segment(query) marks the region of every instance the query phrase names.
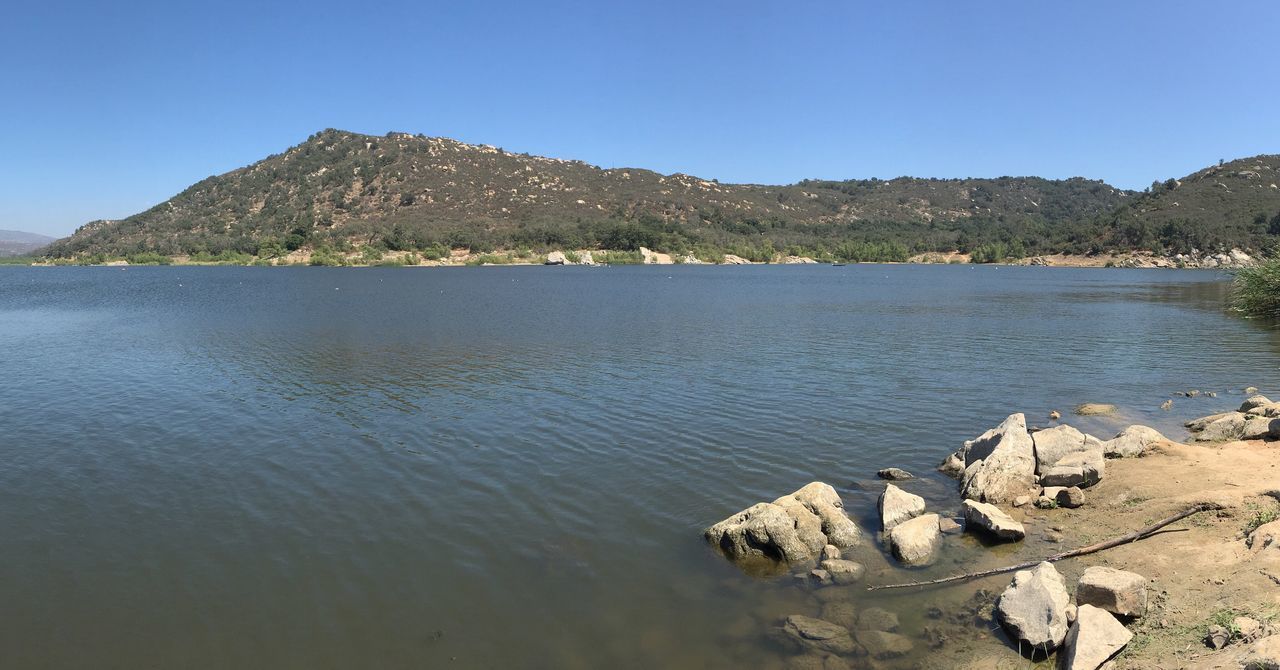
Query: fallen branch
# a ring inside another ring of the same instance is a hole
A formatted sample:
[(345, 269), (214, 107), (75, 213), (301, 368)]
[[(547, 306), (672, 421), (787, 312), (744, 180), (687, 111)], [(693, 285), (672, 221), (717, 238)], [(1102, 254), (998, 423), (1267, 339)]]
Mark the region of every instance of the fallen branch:
[(928, 586), (961, 581), (1032, 568), (1044, 561), (1052, 563), (1066, 559), (1094, 553), (1143, 539), (1155, 533), (1164, 527), (1200, 512), (1219, 508), (1215, 505), (1202, 503), (1158, 522), (1150, 526), (1117, 538), (1057, 554), (1044, 559), (1026, 562), (1015, 565), (981, 571), (956, 575), (932, 580), (895, 584), (872, 586), (867, 587), (869, 591), (920, 586)]

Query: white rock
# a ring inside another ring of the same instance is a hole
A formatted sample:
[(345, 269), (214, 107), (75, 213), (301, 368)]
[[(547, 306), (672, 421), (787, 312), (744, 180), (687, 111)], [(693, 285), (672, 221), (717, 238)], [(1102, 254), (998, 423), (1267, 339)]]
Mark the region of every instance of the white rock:
[(1062, 577), (1051, 563), (1043, 562), (1033, 569), (1018, 571), (1009, 587), (999, 597), (996, 607), (997, 618), (1014, 639), (1045, 653), (1052, 651), (1062, 644), (1068, 632), (1067, 612), (1070, 602)]
[(923, 565), (930, 562), (941, 540), (941, 532), (939, 526), (940, 517), (936, 514), (926, 514), (899, 524), (890, 531), (889, 539), (893, 554), (900, 560), (909, 565)]
[(924, 513), (926, 506), (925, 500), (920, 496), (909, 493), (894, 485), (888, 484), (879, 499), (879, 508), (882, 524), (882, 530), (887, 531), (908, 520)]
[(1026, 429), (1025, 415), (1018, 413), (1009, 416), (1004, 422), (970, 442), (966, 443), (966, 467), (961, 486), (961, 493), (965, 498), (992, 503), (1004, 503), (1028, 492), (1035, 482), (1035, 459), (1033, 442)]
[(1022, 524), (1016, 521), (994, 505), (968, 500), (962, 502), (967, 529), (983, 531), (996, 539), (1007, 541), (1015, 541), (1022, 540), (1025, 536), (1025, 530)]
[(1088, 605), (1083, 605), (1078, 608), (1076, 619), (1065, 640), (1065, 653), (1060, 663), (1061, 670), (1096, 670), (1118, 653), (1126, 646), (1133, 636), (1110, 612)]
[(1120, 432), (1112, 439), (1102, 444), (1104, 456), (1111, 458), (1128, 458), (1142, 456), (1152, 443), (1168, 440), (1167, 438), (1157, 431), (1149, 427), (1140, 425), (1131, 425)]
[(1094, 566), (1086, 569), (1078, 581), (1076, 592), (1076, 601), (1078, 605), (1090, 605), (1120, 616), (1131, 617), (1139, 617), (1145, 614), (1148, 601), (1146, 578), (1136, 573), (1100, 566)]

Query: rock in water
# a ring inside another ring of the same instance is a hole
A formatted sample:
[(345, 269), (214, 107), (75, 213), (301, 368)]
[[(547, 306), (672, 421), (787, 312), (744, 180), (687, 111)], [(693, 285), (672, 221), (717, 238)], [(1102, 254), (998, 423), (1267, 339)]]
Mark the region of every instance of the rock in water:
[(1050, 563), (1045, 562), (1030, 570), (1018, 571), (1009, 587), (999, 597), (996, 607), (997, 618), (1013, 638), (1043, 653), (1049, 653), (1062, 644), (1068, 630), (1067, 612), (1070, 602), (1062, 577)]
[(882, 523), (882, 530), (887, 531), (904, 522), (925, 512), (925, 500), (921, 497), (907, 492), (889, 483), (879, 499), (879, 507)]
[(906, 480), (913, 479), (914, 475), (907, 471), (899, 468), (886, 468), (878, 471), (877, 474), (881, 479), (890, 480)]
[(1079, 579), (1076, 592), (1076, 601), (1078, 605), (1090, 605), (1119, 616), (1132, 617), (1139, 617), (1145, 614), (1147, 607), (1147, 580), (1141, 575), (1134, 573), (1101, 566), (1088, 567)]
[(828, 559), (821, 562), (820, 568), (828, 572), (832, 580), (837, 584), (847, 584), (854, 583), (862, 579), (865, 569), (863, 565), (854, 561), (843, 559)]
[(1105, 465), (1104, 449), (1101, 441), (1065, 424), (1036, 432), (1032, 436), (1036, 461), (1036, 471), (1043, 486), (1091, 486), (1101, 479)]
[(955, 479), (960, 479), (964, 476), (965, 464), (964, 454), (966, 450), (963, 449), (950, 455), (939, 465), (937, 469), (944, 474)]
[(1035, 458), (1033, 442), (1026, 429), (1025, 415), (1018, 413), (1009, 416), (1004, 422), (965, 445), (965, 470), (961, 485), (961, 494), (966, 498), (996, 504), (1008, 502), (1030, 490), (1035, 480)]
[(889, 536), (892, 553), (901, 561), (909, 565), (925, 565), (931, 561), (934, 553), (940, 543), (939, 514), (926, 514), (902, 523), (892, 529)]
[(913, 642), (905, 636), (890, 632), (867, 630), (861, 630), (856, 633), (857, 641), (873, 659), (889, 659), (909, 654), (913, 648)]
[(1151, 443), (1168, 440), (1167, 438), (1157, 431), (1146, 426), (1138, 425), (1131, 425), (1116, 435), (1113, 439), (1102, 443), (1104, 456), (1108, 458), (1126, 458), (1142, 456)]
[(843, 504), (834, 488), (820, 482), (812, 482), (789, 496), (784, 496), (771, 503), (759, 503), (704, 530), (704, 537), (732, 560), (763, 558), (792, 563), (814, 559), (828, 543), (839, 548), (854, 546), (860, 541), (861, 532), (843, 510)]
[(1088, 605), (1081, 605), (1078, 610), (1076, 619), (1065, 640), (1065, 653), (1060, 666), (1064, 670), (1096, 670), (1123, 649), (1134, 636), (1110, 612)]
[(800, 615), (792, 615), (787, 617), (783, 625), (783, 632), (803, 649), (838, 654), (851, 654), (856, 648), (849, 630), (831, 622)]
[(973, 501), (965, 500), (963, 506), (966, 528), (981, 531), (997, 539), (1005, 541), (1015, 541), (1022, 540), (1025, 536), (1025, 530), (1023, 525), (993, 505)]
[(1083, 416), (1102, 416), (1115, 414), (1118, 408), (1114, 405), (1101, 403), (1085, 403), (1075, 407), (1075, 414)]

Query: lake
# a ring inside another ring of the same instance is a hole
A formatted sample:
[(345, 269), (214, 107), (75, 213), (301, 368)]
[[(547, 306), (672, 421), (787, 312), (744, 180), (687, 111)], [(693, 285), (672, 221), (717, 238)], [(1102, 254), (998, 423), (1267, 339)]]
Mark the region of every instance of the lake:
[[(907, 487), (944, 512), (958, 509), (954, 484), (932, 470), (948, 452), (1019, 410), (1034, 424), (1083, 402), (1115, 403), (1126, 416), (1070, 420), (1104, 438), (1135, 421), (1183, 438), (1180, 421), (1240, 404), (1242, 387), (1280, 390), (1277, 331), (1224, 312), (1227, 276), (1216, 272), (973, 266), (860, 265), (712, 267), (513, 267), (434, 269), (0, 267), (0, 554), (0, 665), (7, 667), (536, 668), (757, 667), (785, 659), (769, 630), (783, 615), (814, 612), (813, 592), (793, 579), (746, 576), (703, 543), (701, 529), (735, 512), (819, 479), (835, 486), (871, 540), (859, 553), (871, 582), (901, 581), (932, 572), (898, 570), (875, 542), (876, 469), (897, 465), (922, 476)], [(973, 547), (954, 539), (939, 574), (962, 566)], [(1217, 392), (1219, 397), (1175, 398), (1175, 411), (1160, 411), (1160, 403), (1189, 388)], [(903, 611), (903, 628), (916, 637), (927, 623)], [(893, 607), (893, 596), (872, 602), (857, 586), (847, 597)]]

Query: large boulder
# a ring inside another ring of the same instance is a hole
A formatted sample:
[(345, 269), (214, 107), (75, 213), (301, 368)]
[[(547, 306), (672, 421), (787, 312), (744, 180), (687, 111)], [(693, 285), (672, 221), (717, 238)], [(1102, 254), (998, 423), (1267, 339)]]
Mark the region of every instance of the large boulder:
[(1273, 404), (1271, 400), (1262, 395), (1252, 395), (1243, 402), (1238, 411), (1243, 413), (1261, 407)]
[(706, 529), (703, 536), (732, 560), (763, 558), (792, 563), (814, 560), (828, 543), (841, 548), (857, 545), (862, 533), (843, 510), (843, 504), (834, 488), (820, 482), (813, 482), (792, 494), (768, 503), (759, 503)]
[(1109, 612), (1089, 605), (1083, 605), (1078, 608), (1076, 618), (1065, 640), (1065, 652), (1059, 666), (1063, 670), (1096, 670), (1123, 649), (1134, 635)]
[(783, 631), (800, 649), (838, 654), (851, 654), (857, 649), (848, 628), (827, 621), (801, 615), (792, 615), (787, 617), (783, 624)]
[(1194, 435), (1193, 440), (1200, 442), (1221, 442), (1242, 439), (1245, 429), (1246, 419), (1244, 414), (1237, 412), (1233, 412), (1208, 424), (1201, 430)]
[(1210, 424), (1221, 419), (1238, 413), (1233, 411), (1231, 412), (1226, 412), (1210, 415), (1185, 422), (1184, 425), (1189, 431), (1194, 433), (1201, 431)]
[(1268, 404), (1255, 407), (1245, 412), (1248, 416), (1260, 416), (1272, 418), (1280, 417), (1280, 403), (1273, 402)]
[(1280, 437), (1280, 419), (1261, 416), (1247, 416), (1241, 434), (1241, 439), (1251, 440), (1252, 439), (1264, 439)]
[(1032, 434), (1036, 463), (1036, 471), (1042, 486), (1077, 486), (1086, 487), (1096, 483), (1101, 479), (1105, 465), (1103, 443), (1096, 438), (1082, 433), (1070, 425), (1062, 424)]
[(1050, 563), (1042, 562), (1035, 569), (1018, 571), (1012, 582), (1000, 596), (996, 605), (996, 615), (1002, 625), (1014, 639), (1041, 653), (1049, 653), (1061, 645), (1068, 632), (1068, 611), (1070, 600), (1061, 575)]
[(882, 524), (882, 530), (887, 531), (904, 522), (924, 513), (926, 505), (925, 501), (922, 497), (909, 493), (894, 485), (888, 484), (879, 499), (879, 508)]
[(914, 474), (900, 468), (890, 467), (878, 471), (876, 475), (882, 479), (894, 481), (899, 480), (905, 480), (914, 479)]
[(1104, 456), (1108, 458), (1129, 458), (1142, 456), (1150, 445), (1156, 442), (1167, 441), (1166, 437), (1154, 429), (1146, 426), (1138, 425), (1131, 425), (1120, 432), (1112, 439), (1102, 443)]
[(1145, 614), (1147, 607), (1147, 581), (1142, 575), (1103, 566), (1094, 566), (1086, 569), (1078, 581), (1076, 592), (1076, 601), (1078, 605), (1090, 605), (1119, 616), (1130, 617), (1139, 617)]
[(1255, 553), (1267, 550), (1274, 553), (1280, 550), (1280, 519), (1259, 526), (1250, 533), (1246, 541), (1247, 546)]
[(908, 565), (924, 565), (930, 562), (941, 541), (941, 532), (939, 528), (939, 514), (925, 514), (899, 524), (890, 531), (889, 538), (892, 552), (897, 558)]
[(1021, 412), (1009, 416), (1003, 423), (964, 445), (966, 466), (961, 485), (961, 492), (964, 498), (997, 504), (1010, 502), (1015, 498), (1028, 492), (1035, 483), (1035, 457), (1034, 444), (1026, 428), (1025, 417)]
[(1084, 403), (1076, 407), (1074, 411), (1077, 415), (1084, 416), (1107, 416), (1117, 413), (1118, 409), (1115, 405), (1102, 403)]
[(962, 502), (967, 530), (971, 529), (983, 532), (988, 535), (1002, 541), (1015, 541), (1022, 540), (1025, 536), (1025, 530), (1022, 524), (1018, 522), (994, 505), (968, 500)]

